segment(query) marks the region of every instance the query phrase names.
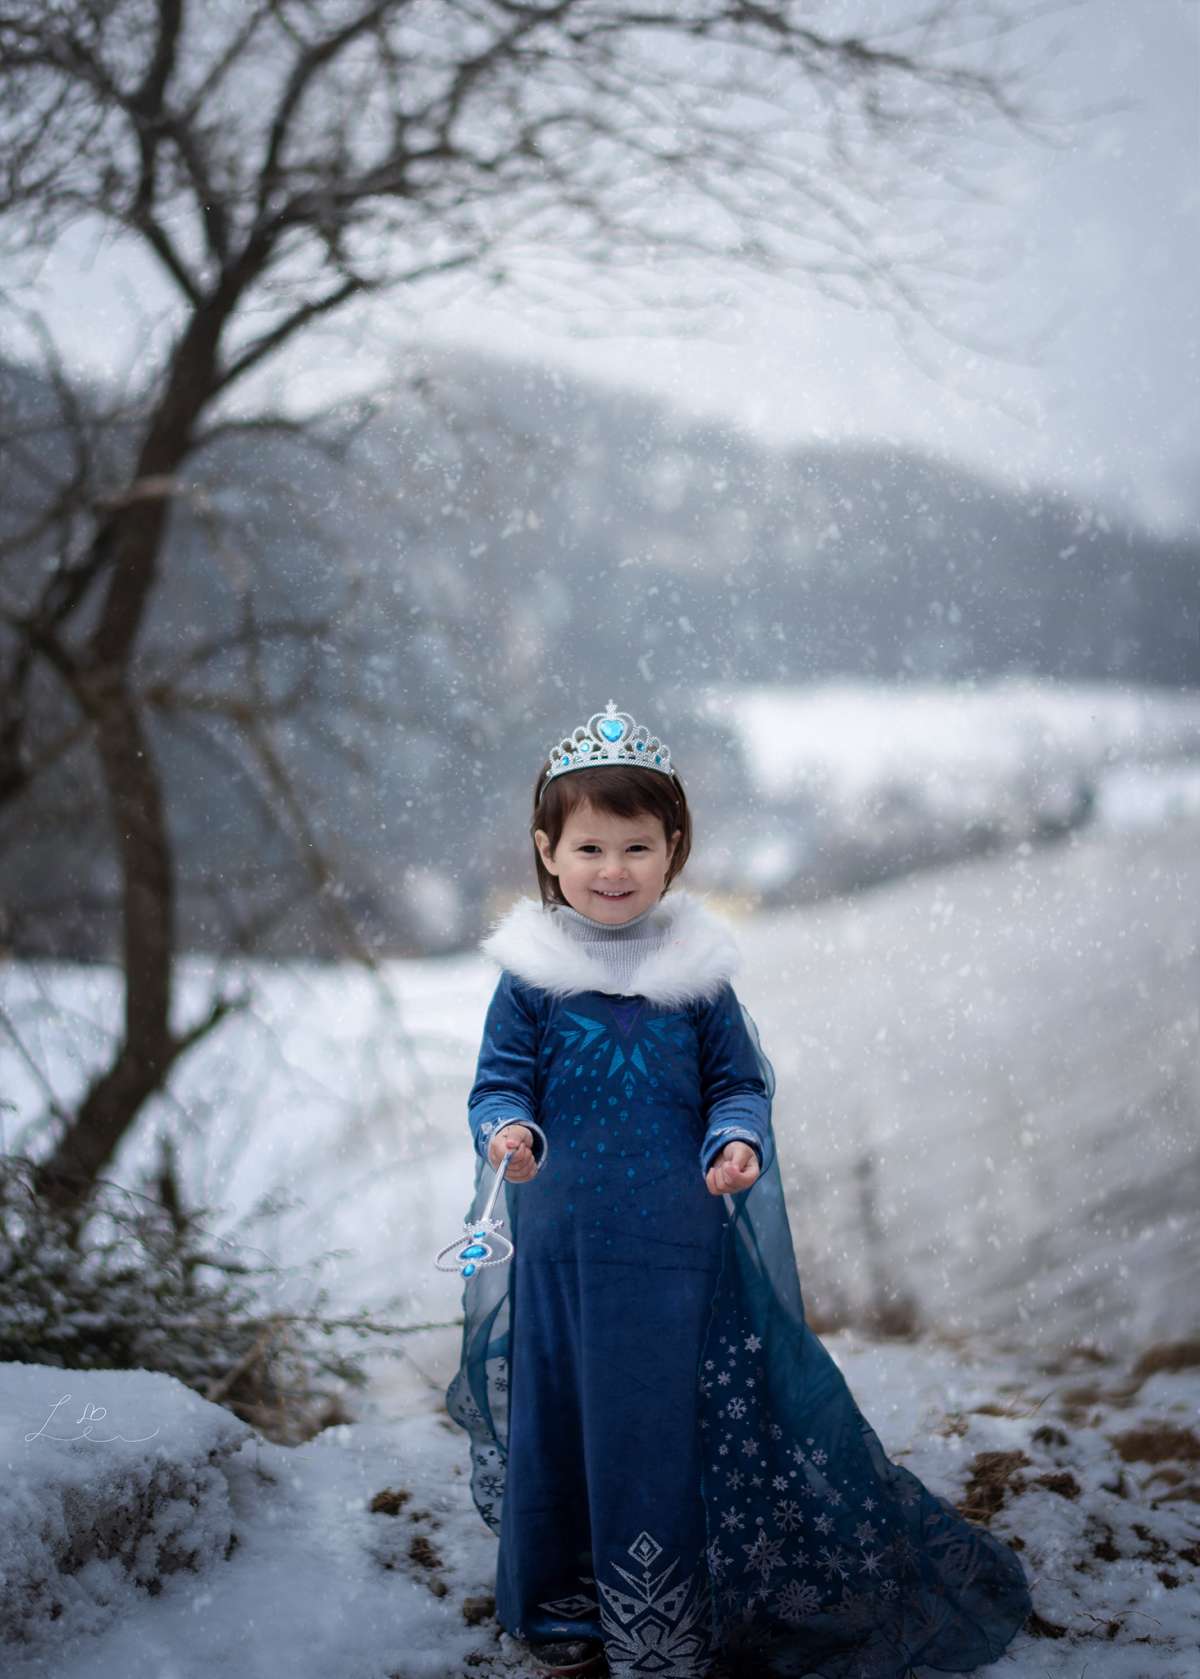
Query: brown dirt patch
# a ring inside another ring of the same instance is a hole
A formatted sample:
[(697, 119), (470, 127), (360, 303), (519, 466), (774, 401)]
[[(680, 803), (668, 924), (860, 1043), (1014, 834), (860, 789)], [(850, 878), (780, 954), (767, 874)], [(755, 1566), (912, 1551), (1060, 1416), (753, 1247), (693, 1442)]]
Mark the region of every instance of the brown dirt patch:
[(448, 1592), (448, 1586), (434, 1571), (441, 1569), (443, 1562), (439, 1552), (430, 1539), (425, 1535), (417, 1534), (411, 1540), (408, 1553), (410, 1560), (419, 1566), (431, 1572), (433, 1576), (426, 1583), (429, 1589), (435, 1596), (444, 1597)]
[(1142, 1559), (1157, 1565), (1166, 1561), (1171, 1557), (1171, 1548), (1165, 1539), (1154, 1533), (1142, 1523), (1133, 1523), (1132, 1532), (1143, 1542), (1145, 1549), (1137, 1555)]
[(373, 1497), (368, 1508), (371, 1513), (382, 1513), (390, 1515), (398, 1515), (406, 1502), (412, 1497), (411, 1493), (404, 1489), (385, 1488)]
[(1023, 1626), (1024, 1631), (1035, 1637), (1056, 1638), (1061, 1638), (1067, 1635), (1068, 1631), (1066, 1627), (1047, 1620), (1034, 1610), (1029, 1615)]
[(1200, 1366), (1200, 1338), (1163, 1343), (1148, 1348), (1138, 1359), (1133, 1367), (1133, 1375), (1140, 1380), (1161, 1371), (1172, 1372)]
[(1005, 1451), (988, 1451), (977, 1453), (970, 1465), (970, 1474), (959, 1509), (964, 1517), (986, 1524), (997, 1511), (1002, 1508), (1009, 1494), (1016, 1496), (1025, 1489), (1025, 1480), (1017, 1473), (1021, 1468), (1031, 1466), (1031, 1461), (1023, 1451), (1017, 1449)]
[(1037, 1476), (1033, 1484), (1045, 1487), (1065, 1498), (1074, 1499), (1080, 1495), (1081, 1487), (1071, 1472), (1060, 1472)]
[(1200, 1462), (1200, 1440), (1192, 1430), (1166, 1422), (1156, 1422), (1143, 1425), (1108, 1438), (1124, 1461), (1157, 1463), (1169, 1460), (1188, 1462)]

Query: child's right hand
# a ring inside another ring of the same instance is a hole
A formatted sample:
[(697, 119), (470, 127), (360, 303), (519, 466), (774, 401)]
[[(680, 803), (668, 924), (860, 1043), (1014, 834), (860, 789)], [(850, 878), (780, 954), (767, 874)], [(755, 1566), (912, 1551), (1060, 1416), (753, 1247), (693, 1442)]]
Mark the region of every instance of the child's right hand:
[(535, 1175), (537, 1169), (532, 1147), (533, 1133), (524, 1125), (514, 1124), (506, 1127), (494, 1136), (489, 1146), (488, 1159), (493, 1168), (498, 1169), (506, 1153), (511, 1156), (506, 1171), (506, 1181), (519, 1183), (527, 1181)]

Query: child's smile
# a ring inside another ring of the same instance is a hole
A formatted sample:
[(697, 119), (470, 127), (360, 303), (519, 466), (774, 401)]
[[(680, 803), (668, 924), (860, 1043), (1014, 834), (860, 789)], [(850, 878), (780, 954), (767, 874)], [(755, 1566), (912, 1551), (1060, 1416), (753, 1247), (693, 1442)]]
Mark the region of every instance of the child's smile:
[(556, 877), (566, 902), (580, 913), (602, 923), (620, 925), (655, 905), (660, 900), (674, 842), (668, 847), (660, 818), (643, 812), (629, 819), (596, 809), (583, 802), (569, 813), (553, 856), (547, 849), (548, 836), (540, 829), (536, 837), (545, 868)]

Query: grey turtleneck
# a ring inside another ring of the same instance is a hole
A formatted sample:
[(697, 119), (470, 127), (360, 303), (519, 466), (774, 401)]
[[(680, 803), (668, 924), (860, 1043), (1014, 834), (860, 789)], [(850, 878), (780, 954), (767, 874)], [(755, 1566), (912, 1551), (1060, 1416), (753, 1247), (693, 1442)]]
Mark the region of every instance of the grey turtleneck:
[(587, 946), (589, 952), (602, 963), (620, 995), (633, 995), (632, 983), (635, 972), (650, 952), (662, 946), (667, 937), (668, 927), (652, 920), (662, 901), (623, 923), (610, 925), (593, 920), (566, 904), (550, 905), (549, 911), (569, 934)]

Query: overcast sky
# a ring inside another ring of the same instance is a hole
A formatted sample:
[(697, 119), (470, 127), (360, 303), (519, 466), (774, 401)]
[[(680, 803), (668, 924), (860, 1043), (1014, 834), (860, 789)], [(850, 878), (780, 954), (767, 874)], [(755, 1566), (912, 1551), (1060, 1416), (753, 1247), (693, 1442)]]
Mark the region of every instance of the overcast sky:
[[(1196, 0), (1084, 0), (1055, 21), (1069, 44), (1046, 77), (1048, 90), (1080, 105), (1126, 98), (1134, 107), (1087, 123), (1068, 151), (1013, 148), (1006, 161), (1000, 229), (1014, 256), (1012, 269), (989, 294), (988, 310), (1011, 341), (1058, 323), (1038, 366), (983, 361), (946, 346), (936, 356), (937, 378), (917, 370), (883, 318), (824, 304), (808, 290), (748, 281), (700, 339), (624, 335), (615, 325), (579, 338), (564, 320), (469, 299), (441, 303), (423, 316), (392, 308), (378, 317), (377, 331), (402, 343), (406, 333), (502, 347), (607, 380), (630, 382), (694, 413), (727, 417), (768, 440), (873, 439), (919, 445), (1010, 479), (1060, 484), (1165, 529), (1200, 522), (1200, 8)], [(129, 338), (127, 301), (136, 287), (141, 306), (154, 296), (146, 277), (77, 234), (42, 272), (41, 285), (71, 354), (100, 368), (118, 358)], [(305, 341), (298, 388), (329, 394), (336, 388), (328, 345)]]
[(1127, 99), (1135, 108), (1094, 119), (1067, 152), (1031, 150), (1009, 179), (1012, 238), (1022, 260), (993, 296), (998, 321), (1011, 324), (1014, 338), (1059, 323), (1036, 368), (976, 363), (947, 348), (937, 382), (914, 368), (883, 318), (837, 309), (800, 292), (748, 290), (741, 320), (728, 319), (719, 343), (606, 338), (574, 343), (548, 322), (536, 331), (513, 316), (466, 305), (441, 315), (437, 331), (478, 343), (497, 342), (601, 377), (637, 383), (697, 412), (724, 415), (773, 440), (839, 437), (894, 439), (967, 460), (1005, 478), (1024, 475), (1120, 504), (1155, 526), (1200, 521), (1200, 7), (1192, 0), (1087, 0), (1074, 15), (1056, 20), (1070, 39), (1047, 84), (1083, 105)]

